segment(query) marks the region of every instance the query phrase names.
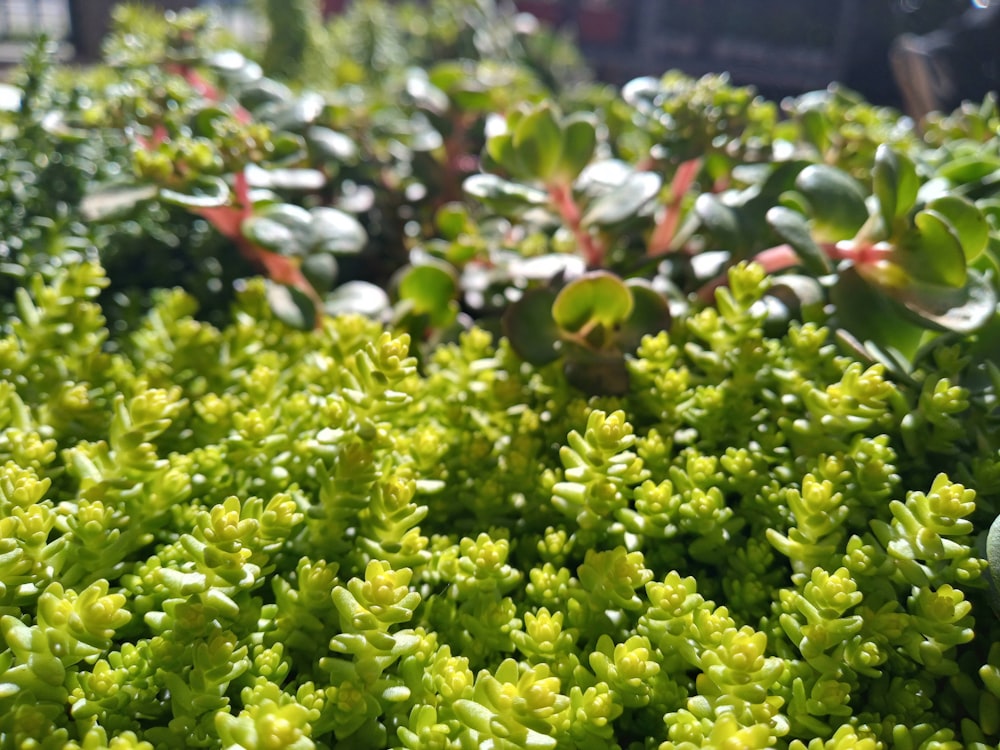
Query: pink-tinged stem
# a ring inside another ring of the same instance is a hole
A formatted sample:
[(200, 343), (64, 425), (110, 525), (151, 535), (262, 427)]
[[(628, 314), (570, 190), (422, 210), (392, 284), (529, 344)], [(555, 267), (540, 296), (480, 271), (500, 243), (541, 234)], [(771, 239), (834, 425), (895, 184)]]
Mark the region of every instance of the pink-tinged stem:
[(668, 251), (675, 235), (679, 224), (683, 197), (687, 192), (699, 172), (701, 165), (701, 159), (696, 158), (684, 162), (679, 165), (671, 183), (671, 199), (663, 216), (654, 229), (647, 248), (647, 255), (654, 256)]
[(604, 255), (604, 250), (595, 239), (582, 225), (582, 213), (573, 198), (569, 186), (562, 183), (552, 183), (548, 188), (550, 199), (563, 221), (573, 233), (580, 249), (588, 266), (598, 267), (603, 265)]
[(836, 243), (825, 243), (820, 246), (831, 260), (851, 260), (857, 265), (866, 265), (892, 259), (894, 251), (893, 247), (887, 243), (871, 244), (867, 243), (859, 244), (849, 241), (844, 241)]
[(241, 255), (251, 264), (264, 272), (267, 277), (273, 281), (293, 287), (305, 293), (315, 304), (317, 312), (317, 328), (322, 314), (322, 300), (296, 264), (289, 258), (261, 247), (249, 241), (242, 233), (242, 223), (252, 212), (252, 206), (249, 195), (249, 185), (245, 172), (241, 171), (234, 176), (234, 205), (197, 209), (192, 210), (207, 220), (222, 235), (233, 241)]

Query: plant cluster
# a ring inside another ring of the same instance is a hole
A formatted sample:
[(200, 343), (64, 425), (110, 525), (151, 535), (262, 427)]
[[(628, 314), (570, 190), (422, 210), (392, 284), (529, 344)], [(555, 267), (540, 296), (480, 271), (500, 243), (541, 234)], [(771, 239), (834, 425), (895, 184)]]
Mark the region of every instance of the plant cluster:
[(970, 454), (953, 451), (970, 395), (946, 365), (920, 373), (916, 391), (892, 383), (882, 365), (863, 366), (837, 353), (827, 328), (796, 324), (781, 338), (766, 336), (760, 302), (769, 282), (760, 265), (735, 266), (718, 302), (643, 342), (626, 362), (632, 387), (620, 397), (584, 397), (557, 366), (528, 367), (508, 344), (477, 328), (438, 348), (419, 373), (408, 339), (360, 316), (324, 317), (315, 330), (294, 332), (272, 314), (261, 279), (240, 293), (232, 323), (222, 330), (192, 317), (194, 301), (180, 290), (165, 292), (116, 354), (103, 350), (109, 333), (96, 300), (107, 279), (98, 263), (82, 263), (20, 291), (10, 333), (0, 343), (4, 379), (1, 440), (0, 735), (6, 745), (42, 747), (632, 747), (991, 747), (998, 739), (1000, 624), (991, 612), (979, 536), (997, 507), (1000, 467), (995, 445)]
[(398, 6), (363, 0), (326, 29), (275, 25), (265, 67), (219, 41), (205, 12), (160, 16), (122, 6), (103, 66), (67, 77), (38, 45), (12, 86), (0, 87), (0, 276), (6, 292), (0, 346), (0, 746), (46, 748), (578, 748), (987, 749), (1000, 743), (1000, 318), (1000, 116), (995, 97), (915, 125), (838, 87), (773, 104), (721, 76), (641, 78), (619, 89), (587, 82), (570, 45), (490, 0), (449, 0)]

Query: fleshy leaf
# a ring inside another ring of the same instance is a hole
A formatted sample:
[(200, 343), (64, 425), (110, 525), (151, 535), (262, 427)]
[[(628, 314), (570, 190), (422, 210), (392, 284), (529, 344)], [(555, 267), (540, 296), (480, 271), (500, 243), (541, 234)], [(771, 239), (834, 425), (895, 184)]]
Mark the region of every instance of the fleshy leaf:
[(20, 110), (22, 93), (20, 88), (4, 83), (0, 83), (0, 111), (9, 112), (16, 112)]
[(547, 204), (548, 196), (546, 192), (535, 188), (506, 180), (491, 174), (477, 174), (466, 178), (463, 184), (463, 190), (469, 195), (482, 201), (492, 208), (501, 212), (523, 208), (532, 205), (538, 206)]
[(890, 298), (866, 282), (859, 274), (857, 268), (852, 266), (842, 270), (830, 291), (831, 300), (836, 307), (836, 316), (840, 325), (861, 342), (871, 341), (883, 348), (891, 347), (899, 351), (906, 357), (912, 359), (918, 348), (925, 329), (907, 320)]
[(331, 254), (324, 252), (310, 254), (304, 258), (301, 265), (301, 271), (303, 275), (316, 291), (321, 294), (332, 289), (337, 278), (339, 268), (336, 258)]
[(943, 217), (950, 225), (957, 237), (964, 253), (967, 262), (972, 262), (983, 252), (989, 239), (989, 226), (985, 217), (975, 204), (959, 196), (951, 195), (941, 197), (931, 202), (926, 208)]
[(564, 125), (562, 152), (559, 170), (567, 180), (574, 180), (590, 162), (593, 157), (597, 141), (596, 128), (592, 117), (581, 113), (568, 118)]
[(986, 556), (988, 564), (987, 573), (991, 594), (991, 604), (995, 612), (1000, 617), (1000, 515), (998, 515), (991, 524), (988, 532), (986, 544)]
[(792, 247), (801, 260), (804, 267), (811, 273), (819, 276), (830, 272), (831, 266), (827, 257), (813, 239), (806, 218), (798, 212), (782, 206), (775, 206), (768, 210), (766, 217), (767, 221), (780, 237)]
[(556, 295), (554, 291), (548, 288), (528, 290), (520, 299), (508, 306), (502, 318), (503, 332), (519, 356), (534, 365), (545, 365), (557, 359), (561, 352), (559, 329), (554, 320), (552, 310)]
[(926, 326), (962, 334), (969, 334), (981, 328), (995, 315), (997, 308), (997, 294), (989, 279), (975, 271), (969, 271), (967, 283), (960, 289), (923, 283), (916, 280), (908, 286), (898, 289), (889, 290), (889, 294)]
[(726, 205), (714, 194), (702, 193), (695, 201), (694, 210), (705, 228), (712, 236), (717, 247), (732, 249), (742, 246), (741, 229), (739, 215), (734, 209)]
[(263, 188), (275, 190), (311, 191), (321, 189), (326, 183), (326, 176), (318, 170), (307, 168), (282, 168), (266, 170), (251, 164), (246, 167), (246, 173), (249, 185), (255, 188)]
[(920, 185), (914, 164), (908, 157), (898, 153), (884, 144), (877, 149), (873, 172), (873, 186), (874, 192), (879, 201), (880, 211), (887, 232), (891, 233), (896, 218), (907, 214), (914, 205)]
[(359, 314), (371, 317), (377, 317), (390, 308), (391, 302), (385, 291), (379, 286), (366, 281), (357, 280), (348, 282), (336, 288), (333, 292), (326, 296), (324, 307), (327, 313), (331, 315), (348, 314)]
[(184, 192), (164, 188), (160, 188), (159, 195), (160, 199), (167, 203), (191, 209), (211, 208), (223, 206), (229, 201), (230, 191), (224, 180), (218, 177), (202, 176), (190, 184)]
[(367, 245), (368, 237), (363, 226), (352, 216), (338, 209), (327, 207), (316, 207), (309, 211), (311, 216), (310, 233), (310, 245), (312, 250), (344, 255), (359, 253)]
[(344, 134), (322, 126), (312, 126), (306, 132), (306, 141), (311, 153), (319, 157), (323, 161), (335, 162), (339, 164), (355, 164), (358, 159), (358, 147), (351, 138)]
[(570, 332), (580, 331), (583, 327), (599, 324), (611, 329), (624, 322), (632, 312), (633, 300), (631, 292), (622, 280), (613, 274), (602, 271), (596, 271), (585, 275), (567, 284), (558, 294), (552, 307), (553, 318), (559, 327)]
[(276, 317), (288, 326), (301, 330), (310, 330), (316, 326), (316, 306), (310, 297), (301, 290), (291, 286), (266, 280), (266, 297), (269, 305)]
[(601, 352), (574, 346), (567, 354), (564, 370), (568, 382), (588, 394), (603, 395), (625, 395), (629, 389), (629, 375), (625, 360), (620, 352)]
[(802, 169), (795, 182), (795, 187), (808, 201), (814, 234), (822, 241), (837, 241), (854, 237), (868, 218), (868, 212), (863, 191), (856, 181), (844, 172), (826, 165), (814, 164)]
[(650, 283), (644, 279), (629, 279), (626, 284), (632, 296), (633, 302), (632, 312), (619, 329), (617, 339), (619, 346), (623, 352), (632, 352), (636, 350), (644, 336), (655, 334), (670, 327), (671, 317), (669, 305), (666, 298), (654, 289)]
[(518, 155), (520, 161), (532, 176), (545, 180), (550, 179), (559, 164), (562, 153), (562, 132), (556, 115), (550, 106), (543, 105), (522, 117), (513, 132), (512, 144)]
[(958, 238), (950, 225), (942, 215), (932, 210), (922, 210), (914, 218), (914, 228), (907, 232), (901, 240), (896, 255), (896, 262), (914, 279), (932, 284), (937, 284), (958, 288), (962, 287), (966, 280), (966, 265), (965, 256)]
[(286, 256), (303, 256), (309, 251), (310, 243), (309, 239), (312, 220), (308, 211), (298, 205), (281, 203), (267, 206), (242, 221), (241, 228), (242, 234), (253, 243)]
[(606, 226), (613, 225), (636, 216), (659, 192), (662, 186), (662, 180), (657, 174), (650, 172), (635, 172), (629, 176), (623, 184), (599, 197), (587, 210), (581, 222), (585, 226)]
[(401, 274), (398, 289), (399, 299), (411, 302), (413, 312), (419, 315), (425, 314), (429, 316), (431, 325), (437, 326), (446, 325), (452, 316), (450, 304), (456, 297), (458, 289), (457, 281), (446, 264), (428, 263), (422, 265), (412, 266)]

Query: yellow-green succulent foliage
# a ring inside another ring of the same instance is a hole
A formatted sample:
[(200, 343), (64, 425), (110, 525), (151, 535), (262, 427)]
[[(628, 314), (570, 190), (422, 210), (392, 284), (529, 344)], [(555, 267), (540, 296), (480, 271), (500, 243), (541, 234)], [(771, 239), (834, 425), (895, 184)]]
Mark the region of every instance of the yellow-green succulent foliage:
[(948, 450), (969, 401), (945, 355), (908, 390), (836, 353), (823, 328), (794, 325), (783, 339), (763, 335), (758, 302), (768, 282), (759, 267), (737, 266), (718, 303), (645, 340), (628, 363), (632, 386), (627, 396), (586, 399), (568, 385), (559, 363), (533, 368), (481, 329), (437, 350), (419, 372), (408, 339), (362, 317), (325, 317), (316, 331), (292, 331), (272, 317), (262, 281), (251, 281), (224, 331), (193, 318), (193, 301), (181, 291), (164, 291), (138, 329), (111, 349), (96, 298), (106, 279), (99, 265), (83, 262), (19, 293), (18, 311), (0, 344), (0, 746), (29, 748), (627, 748), (988, 748), (1000, 740), (1000, 628), (988, 602), (977, 536), (996, 512), (1000, 470), (996, 444), (964, 457)]

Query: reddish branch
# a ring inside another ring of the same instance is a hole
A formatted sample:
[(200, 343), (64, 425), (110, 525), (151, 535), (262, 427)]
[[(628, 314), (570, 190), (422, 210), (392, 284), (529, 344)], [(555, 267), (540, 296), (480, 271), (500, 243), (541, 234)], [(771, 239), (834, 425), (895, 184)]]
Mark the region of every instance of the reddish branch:
[(655, 256), (668, 251), (676, 233), (680, 220), (683, 198), (700, 170), (701, 161), (698, 157), (684, 162), (680, 164), (671, 183), (671, 190), (670, 201), (662, 217), (655, 227), (649, 241), (647, 252), (648, 256)]
[(582, 225), (582, 213), (573, 198), (570, 187), (566, 184), (557, 182), (549, 185), (548, 190), (550, 199), (566, 226), (573, 232), (574, 236), (588, 266), (593, 267), (599, 267), (603, 265), (605, 250), (592, 235)]

